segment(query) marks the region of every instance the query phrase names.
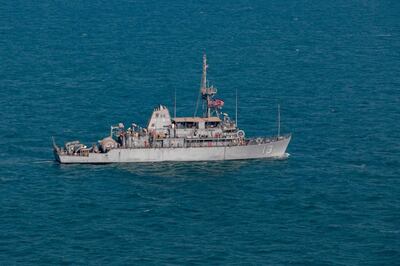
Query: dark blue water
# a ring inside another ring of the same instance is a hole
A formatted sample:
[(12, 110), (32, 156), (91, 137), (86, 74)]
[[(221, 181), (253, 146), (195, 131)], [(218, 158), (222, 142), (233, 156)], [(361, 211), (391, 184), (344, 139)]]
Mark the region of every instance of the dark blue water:
[[(400, 263), (400, 2), (387, 0), (341, 1), (169, 1), (1, 1), (0, 15), (0, 264), (76, 265), (177, 264), (242, 264), (392, 265)], [(208, 55), (210, 79), (226, 103), (225, 111), (234, 114), (235, 90), (239, 90), (239, 124), (250, 136), (276, 134), (276, 105), (282, 105), (282, 132), (293, 132), (293, 139), (289, 147), (290, 159), (282, 161), (263, 160), (220, 162), (64, 166), (53, 162), (50, 137), (55, 136), (59, 143), (75, 138), (90, 143), (108, 134), (109, 125), (120, 122), (145, 124), (154, 106), (162, 102), (172, 108), (174, 89), (178, 94), (178, 115), (193, 115), (200, 81), (202, 55), (205, 51)]]

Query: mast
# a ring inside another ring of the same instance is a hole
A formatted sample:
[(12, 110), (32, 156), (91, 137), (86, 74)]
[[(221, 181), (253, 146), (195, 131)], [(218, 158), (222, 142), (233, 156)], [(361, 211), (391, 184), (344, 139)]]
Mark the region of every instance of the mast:
[(278, 104), (278, 135), (277, 133), (279, 139), (280, 135), (280, 104)]
[[(207, 86), (207, 64), (206, 54), (204, 54), (203, 57), (202, 77), (201, 79), (200, 90), (196, 103), (196, 109), (195, 107), (194, 118), (197, 114), (198, 106), (199, 105), (200, 97), (201, 96), (204, 101), (204, 94), (206, 92)], [(203, 117), (204, 115), (204, 102), (202, 103)]]
[(176, 89), (175, 87), (174, 94), (174, 120), (176, 117)]
[[(209, 107), (210, 96), (208, 92), (207, 83), (207, 67), (208, 69), (206, 54), (204, 54), (203, 57), (202, 77), (201, 86), (201, 91), (203, 98), (203, 116), (206, 117), (210, 117), (210, 113), (211, 111)], [(204, 112), (204, 105), (206, 106), (206, 110)]]
[(207, 87), (207, 67), (208, 69), (206, 54), (204, 54), (203, 57), (203, 61), (202, 76), (201, 85), (201, 89), (206, 89)]
[(196, 116), (200, 99), (200, 95), (202, 99), (202, 107), (203, 117), (207, 118), (211, 116), (213, 112), (216, 112), (218, 116), (218, 110), (216, 109), (223, 105), (223, 102), (216, 105), (213, 99), (214, 95), (218, 92), (216, 88), (212, 86), (208, 86), (207, 75), (207, 67), (208, 69), (206, 54), (204, 54), (203, 57), (202, 77), (201, 80), (200, 91), (199, 96), (196, 103), (196, 107), (195, 111), (194, 116)]
[(236, 94), (235, 109), (235, 119), (236, 129), (238, 126), (238, 91), (236, 88)]

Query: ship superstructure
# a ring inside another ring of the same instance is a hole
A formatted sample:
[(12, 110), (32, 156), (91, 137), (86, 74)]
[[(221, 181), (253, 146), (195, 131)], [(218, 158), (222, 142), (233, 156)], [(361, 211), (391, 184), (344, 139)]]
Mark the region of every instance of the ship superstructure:
[[(110, 135), (106, 137), (89, 147), (77, 141), (68, 142), (60, 149), (53, 140), (54, 155), (57, 161), (61, 163), (99, 163), (132, 162), (184, 161), (230, 160), (237, 159), (268, 158), (283, 158), (287, 155), (286, 150), (291, 138), (290, 134), (283, 136), (279, 135), (271, 137), (259, 137), (249, 138), (245, 136), (245, 132), (237, 127), (237, 121), (232, 120), (227, 114), (222, 112), (224, 101), (216, 97), (217, 89), (213, 86), (208, 86), (207, 75), (207, 60), (204, 54), (203, 61), (203, 69), (198, 102), (197, 100), (195, 113), (193, 117), (175, 117), (171, 116), (167, 107), (163, 105), (156, 106), (153, 111), (146, 128), (132, 123), (127, 129), (123, 123), (110, 127)], [(196, 117), (200, 104), (202, 115)]]

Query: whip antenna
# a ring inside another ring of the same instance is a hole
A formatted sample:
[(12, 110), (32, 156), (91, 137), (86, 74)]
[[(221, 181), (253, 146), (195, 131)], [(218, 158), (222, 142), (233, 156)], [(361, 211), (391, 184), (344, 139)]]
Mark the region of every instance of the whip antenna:
[(174, 94), (174, 120), (176, 117), (176, 89), (175, 87)]
[(236, 94), (235, 109), (235, 119), (236, 127), (238, 127), (238, 91), (236, 88)]
[(280, 115), (280, 104), (278, 104), (278, 139), (280, 136), (280, 118), (281, 120)]

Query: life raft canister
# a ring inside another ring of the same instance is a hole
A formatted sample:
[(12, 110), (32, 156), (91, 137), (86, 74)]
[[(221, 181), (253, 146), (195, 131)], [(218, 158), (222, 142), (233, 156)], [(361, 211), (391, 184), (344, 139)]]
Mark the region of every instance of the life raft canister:
[(239, 130), (236, 134), (237, 134), (237, 137), (242, 138), (246, 137), (245, 136), (245, 132), (243, 130)]

